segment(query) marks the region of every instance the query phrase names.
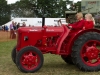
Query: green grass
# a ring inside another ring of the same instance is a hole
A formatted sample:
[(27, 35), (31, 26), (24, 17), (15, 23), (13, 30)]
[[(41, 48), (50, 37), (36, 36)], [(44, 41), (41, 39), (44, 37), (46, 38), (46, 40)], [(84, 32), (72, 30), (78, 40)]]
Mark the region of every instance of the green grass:
[(41, 69), (35, 73), (22, 73), (16, 66), (12, 61), (11, 56), (11, 52), (13, 48), (16, 44), (16, 41), (14, 40), (10, 41), (4, 42), (0, 42), (0, 75), (98, 75), (100, 74), (100, 70), (99, 72), (83, 72), (76, 67), (75, 65), (71, 65), (67, 64), (63, 61), (59, 55), (45, 54), (44, 57), (44, 63)]

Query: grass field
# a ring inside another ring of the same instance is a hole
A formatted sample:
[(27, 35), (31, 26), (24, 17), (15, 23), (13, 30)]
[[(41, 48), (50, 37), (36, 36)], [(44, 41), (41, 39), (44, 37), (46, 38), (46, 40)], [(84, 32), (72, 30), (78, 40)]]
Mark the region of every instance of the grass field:
[[(10, 35), (6, 35), (7, 33), (8, 32), (0, 32), (0, 75), (100, 75), (100, 71), (98, 72), (83, 72), (76, 67), (75, 65), (71, 65), (67, 64), (62, 60), (60, 56), (57, 55), (47, 54), (44, 55), (44, 63), (41, 69), (35, 73), (22, 73), (16, 66), (12, 61), (11, 57), (11, 53), (12, 49), (16, 44), (16, 40), (17, 39), (13, 40), (8, 39), (8, 36)], [(9, 34), (9, 31), (8, 33)]]

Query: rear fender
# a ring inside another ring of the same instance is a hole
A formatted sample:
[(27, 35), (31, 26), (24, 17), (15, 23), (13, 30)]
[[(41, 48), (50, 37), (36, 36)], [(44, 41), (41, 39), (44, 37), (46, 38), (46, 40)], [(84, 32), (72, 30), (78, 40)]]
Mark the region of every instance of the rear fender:
[(74, 41), (78, 39), (79, 36), (85, 33), (90, 32), (95, 32), (100, 33), (100, 30), (96, 29), (89, 29), (85, 30), (82, 30), (77, 33), (73, 38), (74, 39), (70, 40), (70, 42), (71, 40), (70, 45), (67, 49), (67, 54), (70, 55), (72, 51), (72, 47), (74, 43)]

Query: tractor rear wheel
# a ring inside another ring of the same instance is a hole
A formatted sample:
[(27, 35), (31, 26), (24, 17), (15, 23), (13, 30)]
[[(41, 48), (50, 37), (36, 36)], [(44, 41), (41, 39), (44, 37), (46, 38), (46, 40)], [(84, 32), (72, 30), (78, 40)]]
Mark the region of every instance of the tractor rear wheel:
[(12, 61), (16, 64), (16, 46), (15, 46), (12, 51), (11, 54)]
[(17, 55), (16, 58), (16, 64), (20, 71), (28, 73), (32, 73), (37, 71), (42, 67), (44, 59), (43, 56), (42, 52), (38, 49), (35, 47), (30, 46), (26, 47), (20, 50)]
[(65, 62), (69, 64), (73, 64), (72, 60), (71, 55), (65, 56), (62, 55), (61, 57)]
[(99, 71), (100, 69), (100, 34), (96, 32), (89, 32), (85, 33), (83, 35), (79, 36), (77, 40), (75, 41), (73, 46), (72, 49), (72, 55), (71, 53), (73, 63), (77, 65), (79, 69), (81, 69), (83, 71), (90, 71), (88, 72), (93, 71)]

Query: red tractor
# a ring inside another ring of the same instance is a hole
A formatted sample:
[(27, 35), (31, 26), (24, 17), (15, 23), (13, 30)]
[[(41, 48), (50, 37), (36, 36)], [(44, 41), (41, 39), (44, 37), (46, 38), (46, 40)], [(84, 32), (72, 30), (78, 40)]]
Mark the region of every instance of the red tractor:
[(99, 50), (100, 44), (100, 30), (94, 29), (83, 30), (79, 30), (74, 32), (65, 25), (63, 24), (60, 26), (42, 26), (46, 24), (44, 24), (45, 19), (43, 17), (43, 22), (41, 27), (23, 27), (18, 29), (18, 33), (17, 44), (12, 51), (12, 58), (13, 62), (17, 65), (18, 69), (23, 72), (35, 72), (39, 70), (42, 67), (44, 60), (43, 54), (48, 53), (60, 55), (63, 60), (67, 63), (71, 64), (75, 64), (77, 67), (83, 71), (99, 71), (100, 69), (100, 48)]

